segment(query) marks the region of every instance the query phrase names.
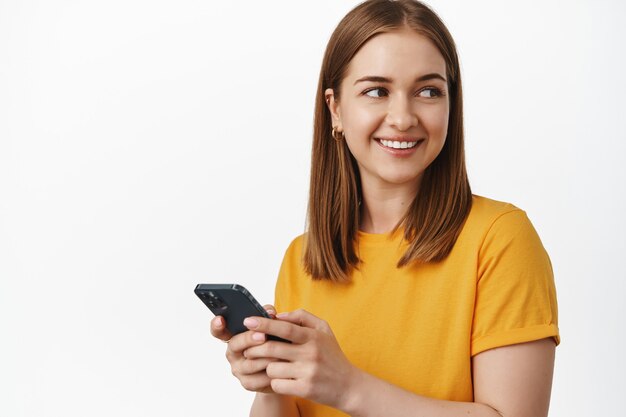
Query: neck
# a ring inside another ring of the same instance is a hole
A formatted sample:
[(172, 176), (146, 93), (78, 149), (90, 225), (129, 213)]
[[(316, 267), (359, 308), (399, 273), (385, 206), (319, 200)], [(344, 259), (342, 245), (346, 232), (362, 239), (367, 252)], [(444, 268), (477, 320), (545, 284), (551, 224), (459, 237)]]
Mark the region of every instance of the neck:
[(386, 184), (379, 185), (362, 183), (361, 221), (360, 230), (367, 233), (373, 233), (380, 234), (390, 232), (400, 221), (406, 213), (408, 208), (416, 196), (419, 189), (419, 181), (410, 183), (390, 186)]

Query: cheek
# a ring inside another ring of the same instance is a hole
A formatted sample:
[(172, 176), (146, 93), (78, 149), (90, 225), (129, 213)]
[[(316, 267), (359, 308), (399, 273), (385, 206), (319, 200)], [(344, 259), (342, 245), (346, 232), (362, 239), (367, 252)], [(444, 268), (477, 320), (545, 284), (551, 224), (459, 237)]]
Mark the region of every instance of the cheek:
[(431, 139), (435, 139), (444, 140), (447, 134), (449, 118), (448, 106), (443, 106), (440, 108), (433, 108), (423, 114), (422, 119), (422, 124), (428, 132)]
[(344, 126), (344, 130), (348, 135), (351, 133), (359, 136), (371, 134), (381, 122), (384, 117), (380, 115), (381, 112), (373, 108), (364, 108), (355, 106), (345, 113), (343, 120)]

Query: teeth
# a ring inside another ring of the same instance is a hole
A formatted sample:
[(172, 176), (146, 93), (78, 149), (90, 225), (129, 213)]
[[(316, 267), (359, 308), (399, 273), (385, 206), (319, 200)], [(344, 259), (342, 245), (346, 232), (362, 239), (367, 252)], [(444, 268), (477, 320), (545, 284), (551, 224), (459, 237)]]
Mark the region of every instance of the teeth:
[(404, 141), (402, 142), (398, 141), (394, 141), (384, 140), (381, 139), (380, 142), (386, 147), (397, 149), (405, 149), (414, 147), (418, 142), (419, 141), (408, 142)]

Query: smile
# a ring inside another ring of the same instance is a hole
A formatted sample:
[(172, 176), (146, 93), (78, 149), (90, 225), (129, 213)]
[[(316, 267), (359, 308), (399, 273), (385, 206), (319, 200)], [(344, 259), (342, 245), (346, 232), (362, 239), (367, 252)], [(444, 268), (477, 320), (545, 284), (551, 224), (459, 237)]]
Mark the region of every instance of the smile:
[(412, 148), (418, 144), (419, 140), (417, 141), (394, 141), (382, 139), (380, 139), (377, 141), (385, 147), (395, 149), (405, 149)]

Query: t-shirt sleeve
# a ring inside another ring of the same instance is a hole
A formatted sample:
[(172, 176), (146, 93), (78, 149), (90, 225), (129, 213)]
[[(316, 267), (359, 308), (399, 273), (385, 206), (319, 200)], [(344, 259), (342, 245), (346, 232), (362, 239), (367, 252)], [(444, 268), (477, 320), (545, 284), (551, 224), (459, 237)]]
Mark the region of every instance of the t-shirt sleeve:
[(286, 281), (286, 277), (283, 271), (283, 267), (281, 266), (276, 283), (275, 290), (275, 295), (274, 306), (276, 309), (277, 313), (281, 313), (286, 311), (285, 305), (287, 298)]
[(275, 298), (274, 303), (277, 313), (291, 311), (293, 308), (292, 286), (290, 280), (293, 278), (295, 265), (299, 260), (296, 248), (297, 238), (291, 242), (284, 255), (276, 282), (275, 291)]
[(524, 211), (514, 210), (499, 216), (492, 224), (484, 239), (479, 255), (475, 308), (472, 329), (471, 356), (492, 348), (553, 337), (557, 345), (560, 343), (556, 294), (552, 265), (538, 235)]

